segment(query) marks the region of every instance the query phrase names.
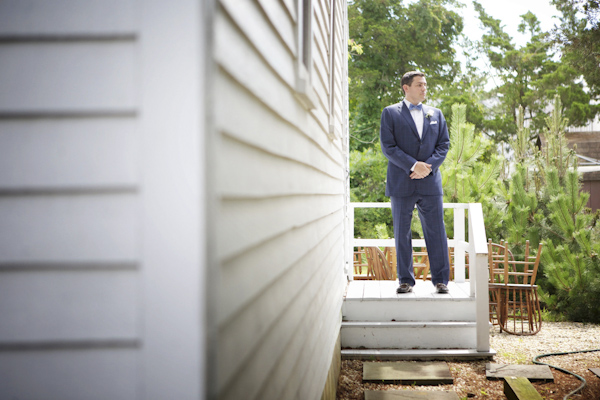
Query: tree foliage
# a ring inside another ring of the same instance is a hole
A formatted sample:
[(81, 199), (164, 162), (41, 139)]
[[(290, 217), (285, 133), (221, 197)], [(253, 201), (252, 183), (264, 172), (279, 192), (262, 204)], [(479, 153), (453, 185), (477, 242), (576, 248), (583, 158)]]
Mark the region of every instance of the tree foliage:
[(403, 96), (400, 80), (403, 74), (411, 70), (420, 70), (427, 74), (430, 92), (436, 93), (444, 82), (452, 81), (459, 70), (459, 64), (455, 59), (455, 49), (451, 46), (462, 30), (462, 17), (455, 12), (447, 9), (447, 5), (456, 5), (456, 0), (422, 0), (405, 4), (400, 0), (354, 0), (349, 3), (349, 36), (357, 44), (362, 46), (362, 54), (353, 53), (349, 62), (350, 120), (351, 149), (363, 149), (377, 142), (381, 111), (386, 106), (398, 102)]
[(600, 0), (552, 0), (552, 2), (562, 14), (561, 25), (554, 30), (555, 40), (560, 46), (563, 55), (562, 59), (583, 76), (594, 98), (600, 98)]
[[(379, 119), (382, 108), (399, 101), (403, 96), (400, 86), (401, 75), (408, 70), (419, 69), (427, 74), (431, 96), (449, 120), (451, 146), (442, 170), (445, 202), (482, 202), (487, 235), (495, 241), (506, 239), (517, 257), (523, 250), (528, 239), (534, 249), (543, 242), (542, 261), (537, 281), (546, 308), (571, 320), (600, 322), (600, 310), (595, 302), (600, 295), (600, 213), (593, 214), (585, 207), (588, 197), (581, 189), (576, 157), (568, 147), (565, 132), (568, 126), (584, 124), (597, 114), (599, 106), (594, 104), (600, 87), (597, 52), (598, 0), (551, 0), (564, 15), (558, 31), (565, 40), (554, 46), (532, 12), (521, 15), (520, 31), (531, 35), (527, 45), (517, 47), (503, 29), (499, 21), (488, 15), (479, 3), (474, 3), (486, 33), (477, 45), (500, 80), (498, 87), (490, 91), (485, 90), (486, 77), (469, 62), (460, 72), (451, 46), (463, 28), (460, 16), (445, 9), (454, 1), (426, 0), (404, 4), (402, 0), (356, 0), (349, 3), (350, 31), (350, 128), (352, 137), (350, 159), (351, 200), (355, 202), (384, 202), (387, 161), (378, 146)], [(391, 213), (389, 209), (356, 210), (355, 235), (359, 237), (393, 237)], [(413, 237), (420, 234), (419, 218), (414, 218)], [(509, 149), (510, 161), (504, 158), (498, 142)], [(453, 221), (450, 217), (446, 222), (451, 237)], [(481, 133), (491, 134), (495, 143)]]
[[(350, 163), (351, 167), (350, 174), (350, 200), (353, 202), (385, 202), (390, 201), (385, 198), (385, 190), (387, 167), (387, 160), (379, 148), (370, 147), (363, 150), (352, 150), (350, 153)], [(355, 220), (354, 227), (355, 237), (370, 238), (383, 238), (381, 225), (387, 227), (388, 232), (388, 236), (393, 237), (393, 225), (390, 209), (359, 209), (355, 209)]]
[[(478, 71), (468, 59), (462, 73), (456, 77), (454, 81), (445, 83), (435, 98), (440, 101), (438, 106), (442, 111), (447, 120), (452, 120), (454, 111), (453, 106), (456, 104), (463, 104), (466, 108), (466, 121), (474, 125), (475, 131), (479, 132), (483, 132), (485, 128), (485, 121), (486, 109), (483, 103), (489, 98), (489, 94), (485, 90), (485, 85), (488, 79)], [(470, 42), (464, 41), (463, 46), (471, 46)]]
[(539, 207), (543, 184), (536, 163), (540, 151), (530, 140), (530, 130), (524, 126), (523, 110), (520, 106), (517, 116), (517, 131), (515, 137), (509, 141), (514, 157), (513, 164), (513, 170), (504, 182), (503, 193), (505, 207), (504, 212), (503, 234), (499, 237), (514, 246), (513, 251), (518, 252), (525, 246), (526, 239), (536, 248), (541, 240), (540, 227), (544, 217), (543, 212)]
[(600, 310), (593, 299), (600, 295), (600, 262), (597, 255), (600, 251), (596, 219), (585, 206), (590, 194), (581, 191), (580, 175), (577, 170), (577, 161), (573, 151), (568, 148), (565, 133), (567, 122), (563, 115), (559, 97), (557, 94), (551, 115), (546, 118), (546, 127), (544, 131), (544, 145), (541, 150), (522, 139), (528, 135), (521, 122), (515, 140), (511, 142), (516, 159), (516, 167), (508, 181), (509, 187), (506, 198), (507, 205), (504, 237), (517, 253), (524, 247), (525, 240), (529, 240), (535, 248), (540, 241), (544, 243), (542, 253), (541, 276), (538, 280), (541, 296), (548, 309), (569, 319), (577, 321), (600, 322)]
[[(449, 130), (451, 142), (451, 146), (446, 158), (440, 169), (442, 174), (442, 182), (444, 190), (444, 203), (463, 203), (478, 202), (482, 203), (485, 215), (486, 232), (490, 233), (495, 232), (501, 219), (497, 203), (497, 180), (500, 174), (501, 162), (499, 158), (494, 152), (494, 148), (489, 140), (480, 133), (475, 133), (475, 126), (467, 121), (467, 106), (463, 104), (453, 104), (452, 109), (452, 117), (449, 124)], [(447, 231), (452, 232), (453, 220), (448, 217), (446, 221)]]
[(547, 105), (551, 104), (555, 95), (560, 96), (564, 114), (573, 126), (580, 126), (592, 121), (599, 109), (590, 104), (591, 98), (580, 79), (580, 73), (570, 65), (558, 61), (549, 34), (541, 30), (540, 22), (532, 12), (521, 15), (520, 32), (529, 34), (530, 38), (528, 43), (521, 47), (517, 47), (501, 25), (500, 21), (487, 14), (481, 4), (474, 0), (474, 5), (480, 20), (486, 31), (480, 44), (481, 51), (487, 56), (491, 66), (499, 77), (501, 83), (495, 90), (498, 99), (492, 110), (492, 116), (486, 123), (486, 128), (493, 132), (497, 141), (507, 142), (517, 132), (517, 111), (521, 106), (525, 119), (531, 128), (532, 140), (544, 129)]

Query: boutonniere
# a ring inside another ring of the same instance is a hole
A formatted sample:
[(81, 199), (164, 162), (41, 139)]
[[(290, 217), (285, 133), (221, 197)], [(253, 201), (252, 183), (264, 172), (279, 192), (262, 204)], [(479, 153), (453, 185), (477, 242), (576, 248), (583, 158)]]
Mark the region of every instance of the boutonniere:
[(428, 119), (432, 117), (434, 113), (433, 110), (430, 109), (425, 116), (427, 119), (428, 117)]

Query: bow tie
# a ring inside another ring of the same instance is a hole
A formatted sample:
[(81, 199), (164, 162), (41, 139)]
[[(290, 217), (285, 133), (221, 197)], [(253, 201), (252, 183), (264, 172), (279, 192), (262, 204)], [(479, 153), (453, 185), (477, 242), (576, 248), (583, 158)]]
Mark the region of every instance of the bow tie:
[(422, 111), (422, 104), (415, 105), (411, 103), (410, 105), (409, 103), (409, 111), (411, 111), (415, 109), (420, 110), (418, 111)]

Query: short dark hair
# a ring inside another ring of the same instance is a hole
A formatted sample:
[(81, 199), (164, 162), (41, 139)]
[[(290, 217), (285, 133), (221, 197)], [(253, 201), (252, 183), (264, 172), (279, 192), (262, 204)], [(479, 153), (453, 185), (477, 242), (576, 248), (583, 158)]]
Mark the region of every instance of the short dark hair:
[(419, 71), (410, 71), (405, 73), (401, 79), (401, 86), (404, 91), (403, 87), (406, 83), (406, 85), (411, 86), (413, 81), (416, 76), (425, 77), (425, 74)]

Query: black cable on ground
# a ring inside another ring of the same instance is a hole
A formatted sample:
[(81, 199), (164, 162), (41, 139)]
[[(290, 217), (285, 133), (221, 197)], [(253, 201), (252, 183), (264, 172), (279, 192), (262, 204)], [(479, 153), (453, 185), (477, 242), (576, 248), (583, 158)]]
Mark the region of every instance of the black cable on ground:
[(538, 355), (533, 358), (533, 363), (543, 365), (547, 365), (562, 372), (569, 374), (574, 376), (582, 382), (580, 386), (571, 392), (564, 396), (563, 400), (567, 400), (570, 396), (578, 392), (583, 389), (586, 385), (586, 381), (583, 377), (578, 375), (571, 371), (552, 365), (547, 363), (539, 362), (538, 359), (541, 358), (551, 356), (565, 355), (581, 353), (595, 352), (599, 352), (600, 349), (592, 349), (590, 350), (586, 350), (567, 352), (561, 352)]

